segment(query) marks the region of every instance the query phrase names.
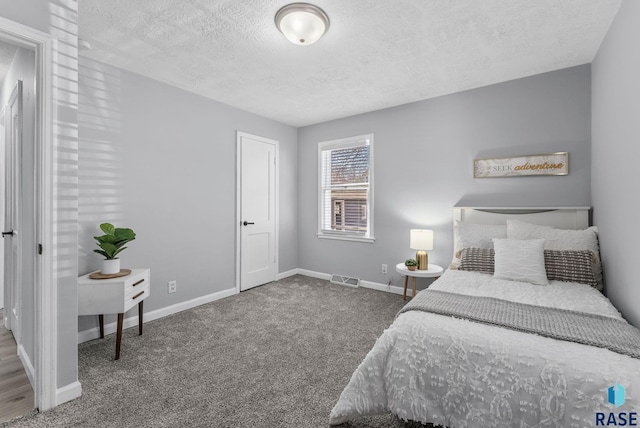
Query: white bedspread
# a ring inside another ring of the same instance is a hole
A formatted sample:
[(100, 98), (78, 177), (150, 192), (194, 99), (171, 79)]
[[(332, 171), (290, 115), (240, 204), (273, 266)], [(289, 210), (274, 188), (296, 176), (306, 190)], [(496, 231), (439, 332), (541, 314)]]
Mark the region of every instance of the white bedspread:
[[(640, 412), (640, 360), (602, 349), (418, 311), (411, 311), (401, 315), (382, 335), (354, 373), (330, 415), (330, 423), (335, 425), (362, 416), (391, 412), (404, 419), (438, 424), (452, 428), (463, 427), (576, 427), (595, 426), (596, 412)], [(600, 292), (588, 286), (554, 281), (545, 286), (495, 279), (490, 275), (472, 272), (447, 271), (431, 288), (458, 293), (494, 297), (530, 304), (549, 306), (593, 313), (619, 318), (620, 314)], [(626, 387), (626, 402), (617, 409), (607, 402), (607, 389), (616, 383)]]

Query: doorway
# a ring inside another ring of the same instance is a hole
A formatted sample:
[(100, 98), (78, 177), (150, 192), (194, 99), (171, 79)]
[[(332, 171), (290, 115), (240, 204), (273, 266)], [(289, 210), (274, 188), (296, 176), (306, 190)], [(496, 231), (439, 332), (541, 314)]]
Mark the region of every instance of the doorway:
[[(19, 321), (17, 351), (34, 391), (35, 406), (42, 411), (47, 410), (62, 402), (62, 392), (69, 396), (76, 390), (68, 392), (58, 385), (58, 344), (57, 278), (54, 272), (55, 251), (53, 190), (55, 141), (54, 134), (54, 87), (54, 41), (50, 35), (0, 16), (0, 42), (29, 53), (32, 65), (29, 72), (24, 71), (4, 80), (12, 89), (18, 79), (23, 81), (22, 153), (20, 177), (21, 204), (19, 208), (22, 225), (30, 225), (19, 230), (17, 235), (23, 244), (20, 249), (22, 283), (20, 304), (17, 313)], [(7, 89), (3, 88), (0, 107), (7, 104)], [(9, 114), (5, 107), (5, 125)], [(5, 292), (4, 305), (8, 305)], [(30, 193), (25, 197), (25, 188)]]
[(0, 49), (9, 55), (4, 57), (2, 83), (0, 90), (0, 100), (2, 125), (0, 175), (2, 179), (2, 196), (0, 202), (2, 242), (2, 268), (0, 272), (4, 297), (2, 306), (3, 322), (0, 346), (0, 376), (3, 392), (0, 398), (0, 420), (22, 415), (34, 408), (34, 349), (33, 342), (35, 305), (32, 297), (34, 289), (24, 284), (33, 284), (36, 274), (36, 251), (25, 251), (25, 244), (35, 241), (36, 220), (35, 207), (35, 153), (36, 149), (35, 138), (36, 111), (35, 94), (35, 50), (0, 41)]
[[(21, 175), (32, 173), (34, 168), (22, 164), (22, 160), (28, 157), (28, 150), (24, 154), (23, 149), (23, 82), (19, 79), (11, 92), (5, 108), (5, 138), (4, 151), (5, 155), (4, 170), (4, 220), (2, 235), (4, 247), (4, 270), (3, 274), (6, 300), (6, 312), (5, 326), (11, 331), (18, 346), (22, 344), (21, 336), (22, 326), (22, 262), (21, 251), (22, 243), (21, 226), (22, 220), (21, 215), (23, 210), (21, 206), (22, 196)], [(35, 229), (35, 219), (25, 219), (32, 229)], [(33, 261), (27, 264), (33, 266)]]
[[(5, 108), (0, 103), (0, 227), (4, 227), (5, 223), (4, 203), (1, 201), (5, 201), (5, 175), (4, 171), (5, 161)], [(0, 243), (0, 310), (4, 309), (4, 247), (3, 243)], [(8, 328), (8, 320), (5, 322), (4, 310), (3, 314), (0, 318), (0, 326), (4, 326)]]
[(244, 133), (238, 131), (237, 136), (237, 205), (237, 243), (238, 247), (236, 260), (237, 284), (238, 291), (243, 291), (276, 280), (278, 269), (278, 160), (279, 146), (277, 141)]

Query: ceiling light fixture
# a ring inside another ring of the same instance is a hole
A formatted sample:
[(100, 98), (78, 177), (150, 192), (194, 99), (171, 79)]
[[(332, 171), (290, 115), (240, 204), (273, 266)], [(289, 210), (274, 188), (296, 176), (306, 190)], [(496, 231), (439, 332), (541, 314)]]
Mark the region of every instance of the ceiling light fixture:
[(322, 37), (329, 27), (329, 18), (323, 10), (314, 5), (306, 3), (292, 3), (281, 8), (275, 15), (275, 23), (277, 27), (285, 36), (290, 41), (295, 44), (302, 45), (309, 45), (314, 43)]

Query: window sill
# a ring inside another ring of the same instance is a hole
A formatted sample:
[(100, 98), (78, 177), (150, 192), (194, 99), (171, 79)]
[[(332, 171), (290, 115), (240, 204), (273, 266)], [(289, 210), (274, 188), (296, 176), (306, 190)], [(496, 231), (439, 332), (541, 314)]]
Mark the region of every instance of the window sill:
[(360, 242), (369, 243), (374, 243), (376, 238), (370, 237), (364, 237), (349, 235), (338, 235), (328, 234), (316, 233), (317, 237), (321, 239), (339, 240), (348, 241)]

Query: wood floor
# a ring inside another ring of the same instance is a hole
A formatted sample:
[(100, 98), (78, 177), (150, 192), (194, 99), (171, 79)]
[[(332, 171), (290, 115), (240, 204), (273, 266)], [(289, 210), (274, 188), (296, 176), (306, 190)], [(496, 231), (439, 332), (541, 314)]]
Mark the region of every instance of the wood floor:
[[(17, 355), (16, 343), (11, 332), (5, 329), (4, 325), (0, 322), (0, 423), (4, 422), (27, 413), (34, 408), (34, 396), (32, 388), (20, 360)], [(2, 319), (2, 310), (0, 310), (0, 320)]]

